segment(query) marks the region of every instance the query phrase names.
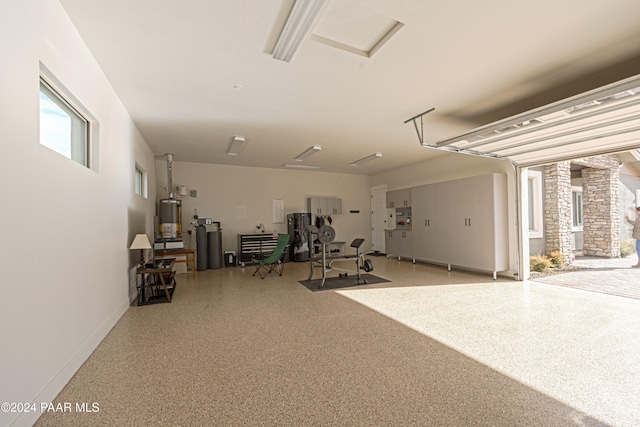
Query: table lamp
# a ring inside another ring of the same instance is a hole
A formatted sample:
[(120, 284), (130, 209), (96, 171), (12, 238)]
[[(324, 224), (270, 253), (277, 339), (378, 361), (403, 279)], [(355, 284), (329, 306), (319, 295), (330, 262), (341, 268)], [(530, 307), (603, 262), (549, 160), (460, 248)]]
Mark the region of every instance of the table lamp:
[(136, 249), (140, 249), (140, 267), (143, 268), (145, 263), (144, 258), (144, 249), (152, 249), (150, 242), (146, 234), (136, 234), (134, 239), (129, 248), (132, 250)]

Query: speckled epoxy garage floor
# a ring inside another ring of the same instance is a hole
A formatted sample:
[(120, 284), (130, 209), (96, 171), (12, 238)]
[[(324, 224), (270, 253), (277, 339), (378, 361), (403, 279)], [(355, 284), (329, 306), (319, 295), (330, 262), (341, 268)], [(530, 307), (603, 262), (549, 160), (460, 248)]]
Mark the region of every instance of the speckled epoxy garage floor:
[(307, 277), (307, 264), (286, 264), (283, 277), (272, 275), (263, 280), (251, 276), (252, 270), (237, 267), (199, 272), (197, 278), (179, 274), (173, 303), (130, 308), (57, 398), (57, 402), (99, 402), (99, 413), (45, 413), (36, 425), (134, 425), (297, 425), (544, 426), (640, 426), (640, 351), (640, 301), (534, 282), (492, 281), (492, 277), (374, 256), (374, 273), (392, 282), (334, 291), (311, 292), (297, 282)]

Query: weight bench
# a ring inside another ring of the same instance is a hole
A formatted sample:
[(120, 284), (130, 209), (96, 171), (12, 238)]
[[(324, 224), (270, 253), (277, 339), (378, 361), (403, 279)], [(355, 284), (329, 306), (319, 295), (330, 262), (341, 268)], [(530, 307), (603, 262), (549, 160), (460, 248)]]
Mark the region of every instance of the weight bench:
[[(345, 272), (339, 273), (339, 277), (346, 276), (350, 273), (356, 274), (356, 284), (365, 284), (368, 282), (360, 276), (360, 269), (368, 272), (373, 270), (373, 265), (370, 259), (364, 260), (364, 254), (359, 253), (359, 249), (366, 239), (356, 238), (352, 242), (350, 246), (356, 249), (356, 254), (350, 255), (327, 255), (327, 246), (329, 242), (322, 242), (322, 257), (318, 257), (310, 256), (310, 271), (307, 282), (311, 282), (316, 264), (322, 268), (322, 281), (319, 288), (323, 287), (327, 276), (327, 272), (334, 271)], [(351, 261), (356, 263), (356, 269), (354, 270), (336, 267), (332, 266), (335, 262)]]

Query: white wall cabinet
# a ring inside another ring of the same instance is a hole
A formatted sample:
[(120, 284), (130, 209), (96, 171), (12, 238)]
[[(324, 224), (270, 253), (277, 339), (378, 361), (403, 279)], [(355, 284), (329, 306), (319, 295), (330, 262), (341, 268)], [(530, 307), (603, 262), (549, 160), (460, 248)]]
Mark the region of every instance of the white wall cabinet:
[(500, 271), (508, 269), (508, 259), (506, 189), (506, 176), (502, 174), (491, 174), (451, 182), (452, 186), (450, 189), (452, 197), (451, 211), (448, 217), (451, 222), (449, 229), (451, 234), (449, 260), (450, 264), (491, 271)]
[(448, 209), (445, 203), (448, 193), (446, 189), (448, 183), (442, 183), (416, 187), (412, 189), (413, 213), (414, 253), (416, 259), (438, 263), (448, 263), (448, 246), (447, 215)]
[(334, 214), (332, 215), (342, 214), (342, 199), (338, 198), (328, 198), (327, 201), (327, 206), (328, 214), (330, 215)]
[(508, 270), (507, 180), (504, 174), (495, 173), (491, 174), (412, 188), (413, 231), (414, 255), (415, 259), (430, 262), (441, 263), (493, 272), (495, 277), (497, 272)]
[(310, 197), (312, 198), (307, 198), (307, 206), (309, 212), (315, 215), (333, 215), (342, 214), (342, 199), (338, 198)]
[(391, 191), (387, 192), (386, 196), (387, 204), (387, 208), (392, 208), (411, 207), (411, 189), (409, 188), (405, 189)]
[(400, 233), (393, 230), (385, 230), (385, 250), (387, 255), (395, 255), (397, 256), (400, 251), (400, 244), (399, 237)]
[(414, 259), (413, 252), (413, 235), (411, 230), (387, 230), (385, 236), (385, 251), (388, 256), (392, 255), (401, 258), (407, 258)]
[(309, 212), (315, 215), (327, 215), (327, 198), (317, 198), (307, 198), (308, 212)]

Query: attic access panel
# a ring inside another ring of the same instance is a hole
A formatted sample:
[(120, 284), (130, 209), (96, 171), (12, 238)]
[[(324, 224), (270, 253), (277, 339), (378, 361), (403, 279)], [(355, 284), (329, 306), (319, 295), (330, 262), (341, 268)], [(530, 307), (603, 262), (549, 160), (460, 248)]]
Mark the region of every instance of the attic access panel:
[(430, 144), (421, 143), (426, 147), (510, 161), (517, 166), (526, 167), (557, 162), (577, 158), (616, 153), (640, 148), (640, 75), (573, 97), (483, 126), (466, 133)]

